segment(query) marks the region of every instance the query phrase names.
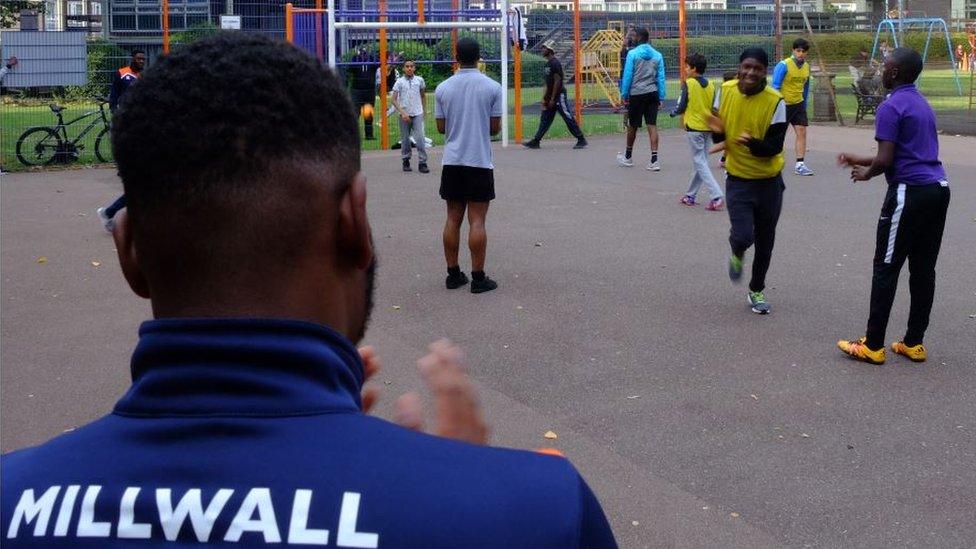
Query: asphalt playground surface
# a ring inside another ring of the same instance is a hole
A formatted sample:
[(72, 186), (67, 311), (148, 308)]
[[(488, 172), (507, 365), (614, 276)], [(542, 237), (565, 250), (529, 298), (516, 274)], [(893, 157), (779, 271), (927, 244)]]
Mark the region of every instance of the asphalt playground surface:
[[(380, 261), (376, 306), (366, 342), (376, 346), (385, 366), (376, 383), (385, 391), (377, 413), (388, 418), (396, 395), (420, 387), (414, 364), (430, 341), (447, 336), (463, 347), (493, 431), (493, 444), (529, 449), (557, 447), (577, 465), (601, 499), (622, 547), (976, 547), (976, 138), (941, 137), (942, 153), (952, 184), (952, 201), (938, 268), (936, 301), (926, 342), (931, 360), (919, 366), (893, 354), (882, 368), (849, 361), (835, 349), (836, 339), (861, 336), (866, 321), (876, 220), (885, 189), (883, 180), (854, 186), (833, 160), (838, 151), (873, 151), (871, 131), (813, 127), (808, 158), (816, 177), (786, 176), (787, 189), (766, 293), (774, 312), (765, 318), (748, 312), (745, 286), (732, 286), (726, 274), (728, 215), (677, 204), (690, 175), (690, 157), (681, 131), (662, 134), (662, 172), (646, 172), (647, 139), (638, 139), (633, 170), (614, 166), (623, 137), (592, 138), (589, 150), (572, 151), (570, 141), (544, 141), (540, 151), (496, 147), (496, 199), (489, 213), (489, 274), (501, 284), (497, 291), (481, 295), (446, 290), (440, 237), (444, 212), (439, 198), (440, 148), (431, 153), (432, 174), (401, 174), (397, 153), (370, 153), (362, 162), (369, 181), (369, 209)], [(112, 242), (92, 212), (118, 195), (121, 186), (111, 169), (2, 175), (2, 373), (2, 451), (36, 444), (108, 412), (129, 382), (128, 361), (139, 322), (149, 317), (149, 305), (129, 292), (118, 269)], [(889, 328), (889, 342), (903, 335), (908, 303), (906, 267)], [(462, 247), (462, 269), (471, 267)]]

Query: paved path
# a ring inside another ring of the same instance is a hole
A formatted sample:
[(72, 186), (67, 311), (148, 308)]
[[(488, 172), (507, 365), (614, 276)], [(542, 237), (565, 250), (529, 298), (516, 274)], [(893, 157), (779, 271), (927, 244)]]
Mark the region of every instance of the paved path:
[[(526, 448), (557, 446), (577, 464), (602, 499), (623, 547), (965, 547), (976, 539), (976, 319), (976, 158), (973, 139), (942, 138), (953, 191), (929, 339), (932, 361), (921, 367), (896, 358), (881, 368), (849, 362), (834, 349), (836, 338), (860, 335), (865, 321), (876, 218), (885, 186), (881, 182), (852, 186), (832, 161), (836, 150), (871, 151), (870, 131), (812, 128), (814, 178), (787, 177), (786, 199), (769, 280), (773, 315), (763, 318), (747, 312), (744, 288), (731, 286), (725, 274), (727, 215), (679, 206), (690, 164), (682, 134), (665, 132), (662, 173), (615, 168), (613, 157), (623, 138), (595, 138), (587, 151), (571, 151), (571, 141), (544, 142), (542, 151), (497, 150), (498, 197), (489, 214), (489, 272), (502, 285), (497, 292), (477, 296), (444, 290), (440, 234), (443, 206), (436, 198), (439, 166), (429, 175), (400, 173), (396, 154), (372, 153), (363, 161), (370, 188), (370, 211), (380, 257), (377, 305), (367, 342), (377, 346), (387, 366), (379, 381), (387, 395), (378, 412), (387, 416), (394, 395), (419, 386), (412, 366), (430, 340), (446, 335), (463, 345), (483, 396), (497, 444)], [(112, 171), (83, 170), (2, 176), (2, 450), (37, 443), (107, 412), (127, 385), (127, 358), (149, 306), (129, 293), (114, 260), (113, 244), (91, 213), (120, 191)], [(908, 313), (904, 277), (888, 339), (900, 336)], [(646, 143), (638, 142), (637, 160), (646, 160)], [(556, 442), (541, 438), (547, 429), (559, 433)]]

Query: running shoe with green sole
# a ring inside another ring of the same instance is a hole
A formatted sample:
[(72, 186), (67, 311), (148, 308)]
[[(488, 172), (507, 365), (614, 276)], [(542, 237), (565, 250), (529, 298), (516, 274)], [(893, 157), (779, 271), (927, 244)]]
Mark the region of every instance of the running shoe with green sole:
[(753, 313), (765, 315), (770, 313), (771, 309), (770, 305), (767, 303), (763, 292), (752, 292), (750, 291), (747, 297)]
[(742, 275), (743, 259), (734, 255), (729, 256), (728, 269), (729, 278), (733, 282), (739, 282)]

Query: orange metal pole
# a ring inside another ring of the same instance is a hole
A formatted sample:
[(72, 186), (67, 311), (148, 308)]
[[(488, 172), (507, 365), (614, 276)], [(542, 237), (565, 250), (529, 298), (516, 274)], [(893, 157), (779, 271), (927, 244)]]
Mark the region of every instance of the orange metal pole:
[(323, 28), (323, 15), (321, 10), (323, 9), (323, 0), (316, 0), (316, 10), (318, 10), (315, 15), (315, 29), (316, 35), (315, 39), (316, 55), (319, 60), (323, 60), (324, 54), (322, 26)]
[(580, 48), (581, 44), (580, 27), (580, 5), (579, 0), (574, 0), (574, 16), (573, 20), (574, 28), (574, 81), (575, 117), (578, 123), (582, 124), (582, 89), (581, 66)]
[[(521, 49), (517, 38), (514, 47), (514, 129), (514, 138), (517, 143), (522, 141), (523, 137), (522, 100), (521, 95), (522, 81), (521, 74), (522, 70)], [(503, 67), (502, 70), (508, 70)]]
[[(379, 92), (380, 100), (380, 108), (377, 116), (382, 123), (381, 138), (381, 149), (385, 150), (389, 149), (389, 120), (387, 116), (387, 41), (387, 29), (382, 27), (379, 31), (380, 72), (380, 88)], [(379, 0), (380, 22), (387, 22), (386, 9), (387, 9), (386, 0)]]
[(293, 44), (294, 42), (293, 13), (293, 4), (289, 2), (285, 6), (285, 27), (286, 39), (288, 43)]
[(425, 9), (425, 5), (424, 0), (417, 0), (418, 18), (418, 24), (423, 25), (425, 24), (425, 16), (426, 18)]
[[(457, 51), (458, 31), (456, 28), (451, 30), (452, 52), (452, 60), (454, 61), (452, 65), (452, 71), (456, 73), (459, 69), (459, 65), (457, 62)], [(451, 16), (453, 21), (458, 21), (457, 13), (460, 9), (459, 0), (452, 0), (452, 9), (455, 13)]]
[(170, 51), (169, 13), (169, 0), (161, 0), (161, 19), (163, 35), (163, 53), (167, 55)]
[(679, 69), (680, 79), (683, 84), (685, 78), (685, 65), (684, 60), (687, 54), (686, 33), (686, 0), (679, 0), (678, 9), (679, 31)]

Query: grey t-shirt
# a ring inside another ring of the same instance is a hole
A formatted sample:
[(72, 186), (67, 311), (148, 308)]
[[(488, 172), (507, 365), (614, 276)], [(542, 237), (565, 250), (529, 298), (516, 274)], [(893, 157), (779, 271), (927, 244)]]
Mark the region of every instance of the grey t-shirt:
[(454, 75), (437, 86), (435, 93), (435, 118), (445, 119), (446, 135), (443, 157), (443, 164), (493, 169), (490, 135), (490, 117), (502, 117), (502, 90), (500, 84), (481, 73), (475, 68), (460, 70)]

